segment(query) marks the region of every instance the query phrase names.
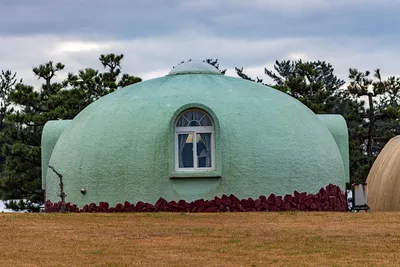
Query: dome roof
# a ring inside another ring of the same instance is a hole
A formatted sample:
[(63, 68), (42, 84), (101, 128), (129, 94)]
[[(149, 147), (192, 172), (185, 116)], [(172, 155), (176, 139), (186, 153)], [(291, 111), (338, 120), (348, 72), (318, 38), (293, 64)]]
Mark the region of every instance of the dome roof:
[[(293, 193), (293, 190), (315, 192), (330, 183), (343, 187), (345, 183), (345, 171), (341, 155), (332, 135), (324, 123), (310, 110), (297, 100), (275, 89), (242, 79), (222, 75), (213, 67), (199, 63), (190, 62), (176, 67), (167, 76), (141, 82), (121, 89), (101, 98), (87, 107), (68, 124), (55, 145), (49, 163), (64, 175), (67, 200), (79, 204), (103, 201), (115, 204), (126, 200), (154, 202), (161, 196), (167, 199), (183, 199), (190, 200), (232, 193), (239, 197), (248, 198), (270, 193), (281, 194)], [(203, 109), (211, 116), (215, 123), (216, 170), (199, 174), (188, 174), (176, 173), (174, 167), (174, 122), (182, 111), (191, 107)], [(47, 172), (46, 183), (47, 198), (57, 200), (57, 180), (53, 172)], [(81, 188), (87, 188), (85, 196), (80, 193)]]
[(387, 143), (375, 161), (370, 171), (366, 181), (368, 188), (368, 204), (372, 211), (400, 211), (400, 140), (400, 136), (396, 136)]

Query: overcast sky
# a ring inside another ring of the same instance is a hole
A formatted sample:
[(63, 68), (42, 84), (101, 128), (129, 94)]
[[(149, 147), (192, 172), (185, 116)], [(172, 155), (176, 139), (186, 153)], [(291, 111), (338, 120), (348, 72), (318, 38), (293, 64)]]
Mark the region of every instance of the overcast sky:
[(399, 75), (400, 41), (399, 0), (285, 0), (157, 0), (30, 0), (0, 0), (0, 69), (10, 69), (17, 72), (27, 83), (35, 84), (35, 80), (31, 72), (32, 67), (50, 60), (65, 63), (66, 69), (65, 74), (87, 67), (102, 68), (98, 60), (100, 53), (124, 53), (123, 71), (147, 79), (165, 75), (171, 68), (182, 60), (195, 59), (218, 58), (222, 68), (228, 68), (228, 75), (236, 76), (233, 67), (244, 67), (247, 74), (264, 78), (264, 67), (271, 68), (275, 60), (297, 59), (312, 60), (324, 60), (333, 64), (339, 77), (347, 79), (348, 68), (353, 67), (363, 70), (380, 68), (384, 75)]

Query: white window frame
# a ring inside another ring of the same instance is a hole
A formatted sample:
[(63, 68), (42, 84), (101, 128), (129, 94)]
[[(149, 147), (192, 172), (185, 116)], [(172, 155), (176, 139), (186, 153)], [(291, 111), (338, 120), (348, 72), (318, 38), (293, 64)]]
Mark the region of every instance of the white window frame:
[[(214, 126), (205, 126), (183, 127), (175, 127), (175, 170), (178, 171), (197, 171), (195, 172), (215, 170), (215, 145)], [(178, 135), (181, 134), (193, 134), (193, 168), (179, 168), (179, 146)], [(197, 151), (196, 138), (197, 134), (201, 134), (202, 133), (211, 133), (211, 167), (197, 167), (198, 165)]]

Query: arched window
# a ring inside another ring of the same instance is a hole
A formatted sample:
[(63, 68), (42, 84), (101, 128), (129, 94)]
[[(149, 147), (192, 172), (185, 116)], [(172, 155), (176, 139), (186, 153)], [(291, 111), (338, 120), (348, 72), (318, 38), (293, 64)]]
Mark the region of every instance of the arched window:
[(176, 170), (211, 170), (215, 169), (214, 132), (213, 123), (211, 118), (205, 111), (198, 109), (189, 109), (180, 114), (175, 125), (175, 166)]

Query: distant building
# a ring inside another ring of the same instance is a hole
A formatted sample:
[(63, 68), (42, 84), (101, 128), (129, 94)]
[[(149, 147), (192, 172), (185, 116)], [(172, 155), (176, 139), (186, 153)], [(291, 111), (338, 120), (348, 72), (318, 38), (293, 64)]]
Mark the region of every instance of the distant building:
[(400, 211), (400, 196), (399, 192), (400, 186), (400, 136), (397, 136), (389, 140), (389, 141), (382, 150), (375, 161), (370, 171), (366, 181), (368, 189), (368, 204), (372, 211)]
[(42, 138), (42, 183), (46, 193), (46, 199), (55, 202), (59, 201), (58, 177), (47, 166), (52, 165), (64, 178), (67, 201), (82, 206), (87, 203), (105, 201), (113, 205), (127, 201), (141, 201), (153, 203), (160, 197), (170, 200), (184, 199), (188, 201), (202, 198), (208, 199), (225, 194), (233, 194), (240, 198), (255, 197), (272, 193), (283, 195), (294, 191), (314, 193), (331, 183), (344, 188), (349, 179), (348, 133), (345, 120), (339, 115), (316, 115), (304, 105), (290, 96), (272, 88), (246, 80), (222, 75), (216, 68), (207, 63), (191, 61), (177, 66), (166, 76), (141, 82), (121, 89), (101, 98), (87, 107), (71, 121), (49, 121), (44, 128)]

